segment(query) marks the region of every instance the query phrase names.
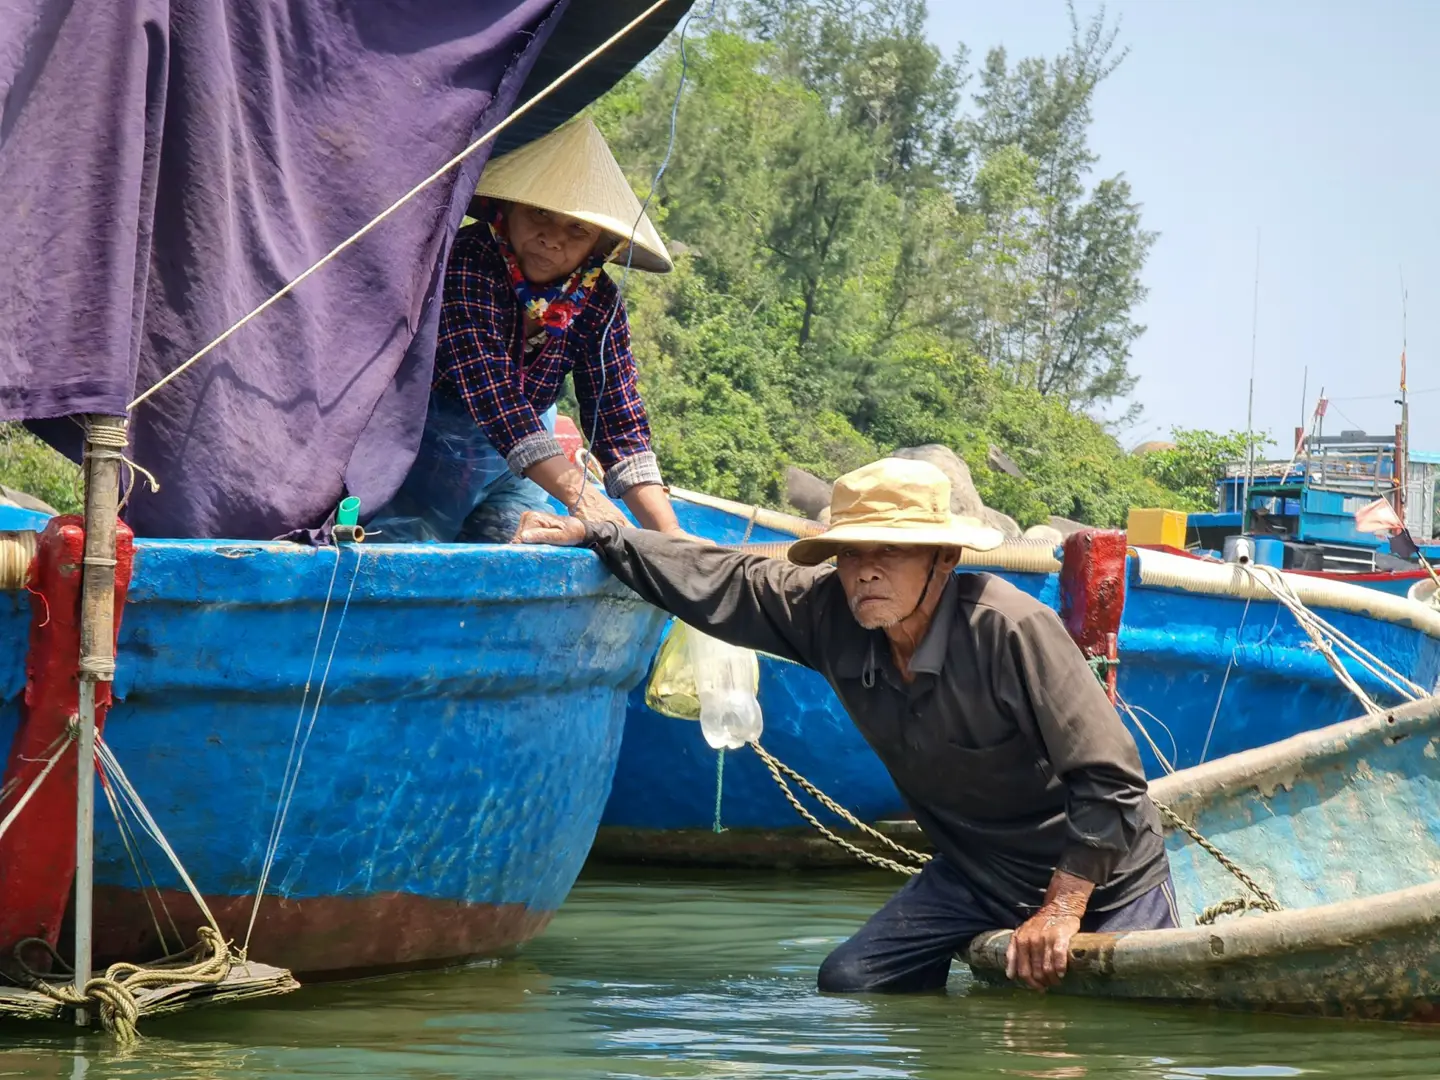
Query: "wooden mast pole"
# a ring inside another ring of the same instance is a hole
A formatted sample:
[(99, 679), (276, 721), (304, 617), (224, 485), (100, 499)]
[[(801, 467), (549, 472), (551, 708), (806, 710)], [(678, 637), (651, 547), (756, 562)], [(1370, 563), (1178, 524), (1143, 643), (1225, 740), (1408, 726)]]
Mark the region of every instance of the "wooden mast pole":
[[(125, 417), (92, 415), (87, 418), (85, 453), (85, 529), (80, 628), (78, 736), (77, 755), (74, 989), (81, 994), (91, 976), (93, 919), (94, 767), (96, 731), (96, 700), (98, 684), (112, 682), (115, 669), (114, 644), (114, 612), (116, 557), (116, 531), (122, 451), (126, 443)], [(88, 1020), (85, 1010), (77, 1010), (76, 1023), (84, 1026)]]

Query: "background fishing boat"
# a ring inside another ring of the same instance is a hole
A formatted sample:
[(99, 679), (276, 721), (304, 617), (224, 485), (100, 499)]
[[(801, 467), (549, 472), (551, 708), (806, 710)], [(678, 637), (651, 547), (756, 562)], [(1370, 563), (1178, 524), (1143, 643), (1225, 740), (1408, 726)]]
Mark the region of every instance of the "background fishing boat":
[(1370, 435), (1356, 430), (1328, 436), (1297, 429), (1296, 455), (1286, 460), (1231, 463), (1217, 482), (1215, 510), (1199, 513), (1132, 511), (1131, 529), (1136, 546), (1219, 558), (1242, 534), (1251, 540), (1256, 561), (1289, 571), (1404, 595), (1414, 583), (1430, 576), (1406, 546), (1359, 528), (1354, 514), (1376, 498), (1390, 499), (1406, 526), (1417, 550), (1433, 561), (1440, 556), (1440, 454), (1409, 449), (1403, 435)]
[[(1335, 725), (1173, 775), (1154, 784), (1151, 793), (1237, 864), (1282, 909), (1278, 912), (1221, 917), (1211, 925), (1195, 925), (1206, 908), (1232, 898), (1258, 899), (1217, 861), (1179, 829), (1167, 829), (1167, 842), (1182, 920), (1181, 929), (1076, 936), (1071, 943), (1071, 970), (1055, 992), (1114, 998), (1164, 1000), (1321, 1015), (1432, 1022), (1440, 1018), (1440, 823), (1433, 791), (1440, 780), (1440, 700), (1432, 698), (1393, 711)], [(967, 954), (973, 971), (986, 982), (1002, 982), (1007, 931), (978, 938)]]

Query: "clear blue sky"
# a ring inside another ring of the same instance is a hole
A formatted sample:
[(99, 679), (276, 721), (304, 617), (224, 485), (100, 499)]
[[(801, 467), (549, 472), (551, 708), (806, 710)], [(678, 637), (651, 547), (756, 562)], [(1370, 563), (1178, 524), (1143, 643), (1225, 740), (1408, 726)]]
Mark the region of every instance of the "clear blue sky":
[[(1302, 372), (1309, 365), (1309, 409), (1323, 384), (1332, 403), (1325, 422), (1327, 434), (1351, 427), (1393, 432), (1401, 337), (1400, 274), (1407, 284), (1412, 446), (1440, 451), (1440, 123), (1436, 120), (1440, 89), (1440, 3), (1429, 0), (1334, 3), (1321, 0), (1114, 0), (1105, 7), (1131, 54), (1097, 93), (1091, 146), (1101, 156), (1096, 175), (1126, 174), (1142, 207), (1145, 226), (1161, 233), (1142, 276), (1151, 293), (1139, 315), (1148, 328), (1132, 354), (1144, 419), (1121, 437), (1129, 444), (1165, 435), (1171, 425), (1225, 429), (1245, 427), (1257, 226), (1261, 230), (1255, 425), (1286, 443), (1300, 418)], [(992, 46), (1003, 44), (1012, 57), (1058, 53), (1068, 43), (1069, 25), (1063, 0), (930, 0), (932, 37), (948, 52), (960, 41), (972, 50), (972, 68)], [(1082, 19), (1099, 9), (1097, 3), (1076, 3)]]

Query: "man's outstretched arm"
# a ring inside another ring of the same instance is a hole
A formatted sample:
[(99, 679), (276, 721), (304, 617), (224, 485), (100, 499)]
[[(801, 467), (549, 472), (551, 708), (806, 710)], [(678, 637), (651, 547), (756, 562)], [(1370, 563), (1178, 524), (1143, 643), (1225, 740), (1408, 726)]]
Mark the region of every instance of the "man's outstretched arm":
[(591, 547), (611, 572), (645, 600), (721, 640), (813, 666), (816, 617), (815, 587), (831, 573), (830, 568), (802, 568), (777, 559), (728, 551), (689, 537), (619, 527), (609, 522), (589, 522), (530, 511), (524, 516), (515, 538), (518, 543)]

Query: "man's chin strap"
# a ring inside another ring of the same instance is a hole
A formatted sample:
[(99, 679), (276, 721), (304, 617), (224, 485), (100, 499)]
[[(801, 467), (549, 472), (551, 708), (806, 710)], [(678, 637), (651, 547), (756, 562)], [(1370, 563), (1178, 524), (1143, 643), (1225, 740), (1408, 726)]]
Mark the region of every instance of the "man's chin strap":
[(902, 624), (917, 613), (925, 601), (937, 567), (940, 553), (938, 549), (934, 554), (925, 582), (916, 604), (912, 609), (899, 623)]

